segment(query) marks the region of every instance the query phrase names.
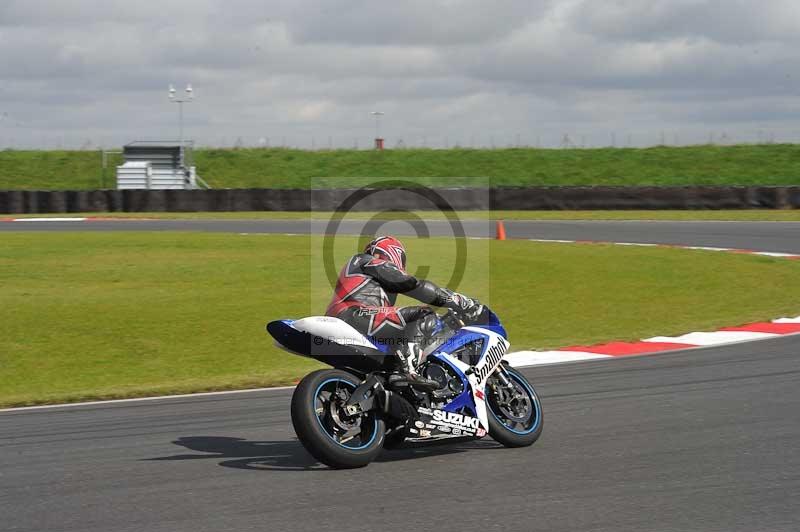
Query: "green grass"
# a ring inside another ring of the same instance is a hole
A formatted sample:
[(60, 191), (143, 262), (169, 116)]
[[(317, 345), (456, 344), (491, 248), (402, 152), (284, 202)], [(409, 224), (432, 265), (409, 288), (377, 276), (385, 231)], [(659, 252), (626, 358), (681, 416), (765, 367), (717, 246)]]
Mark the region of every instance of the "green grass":
[[(413, 176), (418, 183), (431, 186), (594, 185), (752, 185), (757, 184), (780, 185), (797, 184), (800, 180), (800, 147), (793, 145), (740, 145), (729, 146), (656, 147), (644, 149), (622, 148), (587, 149), (410, 149), (377, 151), (359, 150), (308, 151), (285, 149), (201, 149), (196, 151), (195, 158), (199, 172), (214, 188), (337, 188), (368, 185), (377, 179)], [(0, 189), (91, 189), (101, 187), (99, 152), (67, 151), (7, 151), (0, 152)], [(114, 165), (120, 161), (119, 156), (110, 158), (111, 169), (106, 186), (113, 186)]]
[[(262, 327), (271, 319), (320, 314), (331, 295), (319, 272), (320, 238), (197, 233), (3, 233), (0, 251), (0, 283), (3, 295), (0, 310), (0, 405), (19, 405), (249, 387), (290, 383), (318, 364), (275, 349)], [(800, 263), (771, 258), (684, 250), (472, 240), (468, 241), (469, 269), (460, 289), (491, 304), (507, 325), (513, 349), (541, 348), (687, 332), (800, 313)], [(433, 281), (445, 282), (452, 269), (454, 242), (441, 239), (408, 240), (412, 266), (429, 265)], [(336, 240), (337, 264), (357, 246), (354, 237)]]
[[(742, 210), (638, 211), (634, 210), (626, 211), (460, 211), (455, 214), (462, 220), (653, 220), (696, 221), (800, 221), (800, 210), (755, 210)], [(306, 219), (329, 220), (334, 216), (334, 212), (262, 211), (251, 212), (159, 212), (65, 213), (5, 215), (16, 218), (67, 217), (95, 217), (149, 219), (179, 219), (232, 220), (291, 220)], [(346, 219), (353, 220), (379, 219), (396, 220), (418, 218), (429, 220), (447, 220), (440, 211), (415, 211), (411, 212), (348, 212)]]

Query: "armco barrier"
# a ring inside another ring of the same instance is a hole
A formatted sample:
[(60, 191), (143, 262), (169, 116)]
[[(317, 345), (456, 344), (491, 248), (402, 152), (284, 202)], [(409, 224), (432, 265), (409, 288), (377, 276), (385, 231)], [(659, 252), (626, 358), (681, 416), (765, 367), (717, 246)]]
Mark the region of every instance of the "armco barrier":
[[(357, 211), (406, 210), (431, 210), (450, 207), (456, 210), (615, 210), (638, 209), (644, 210), (667, 209), (785, 209), (800, 208), (800, 186), (784, 187), (726, 187), (695, 186), (691, 187), (540, 187), (450, 188), (435, 189), (436, 195), (425, 194), (414, 188), (380, 189), (363, 197), (352, 209)], [(214, 189), (210, 190), (168, 190), (0, 191), (0, 214), (94, 212), (311, 211), (331, 211), (340, 207), (355, 189)]]

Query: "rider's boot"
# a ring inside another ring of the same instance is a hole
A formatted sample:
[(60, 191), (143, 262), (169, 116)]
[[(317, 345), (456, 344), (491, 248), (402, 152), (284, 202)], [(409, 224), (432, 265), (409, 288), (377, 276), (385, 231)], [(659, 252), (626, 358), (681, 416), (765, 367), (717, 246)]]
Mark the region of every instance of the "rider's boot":
[(438, 389), (440, 385), (437, 381), (424, 377), (417, 372), (417, 368), (421, 361), (422, 355), (422, 350), (418, 344), (414, 342), (409, 342), (395, 352), (401, 361), (401, 365), (404, 371), (397, 379), (391, 380), (391, 383), (396, 386), (402, 386), (407, 385), (419, 390), (430, 391)]

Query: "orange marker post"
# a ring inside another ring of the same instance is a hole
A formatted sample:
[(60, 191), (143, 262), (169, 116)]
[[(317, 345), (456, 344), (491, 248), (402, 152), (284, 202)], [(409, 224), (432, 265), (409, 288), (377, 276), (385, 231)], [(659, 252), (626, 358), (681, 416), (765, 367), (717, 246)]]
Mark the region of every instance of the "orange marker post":
[(506, 240), (506, 234), (503, 222), (502, 220), (498, 220), (496, 223), (496, 239), (499, 240)]

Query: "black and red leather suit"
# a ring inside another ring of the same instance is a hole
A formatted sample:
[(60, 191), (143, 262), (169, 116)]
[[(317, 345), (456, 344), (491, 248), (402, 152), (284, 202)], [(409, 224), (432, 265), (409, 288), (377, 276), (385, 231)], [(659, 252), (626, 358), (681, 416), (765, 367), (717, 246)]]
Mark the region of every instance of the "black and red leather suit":
[(429, 281), (418, 279), (402, 270), (390, 261), (365, 253), (353, 256), (344, 267), (339, 275), (334, 294), (326, 314), (343, 320), (363, 334), (372, 337), (375, 342), (398, 348), (409, 341), (424, 344), (426, 338), (430, 337), (436, 325), (434, 310), (427, 306), (415, 306), (395, 307), (397, 294), (404, 294), (429, 305), (463, 308), (465, 304), (474, 304), (472, 300), (446, 289), (441, 288)]

